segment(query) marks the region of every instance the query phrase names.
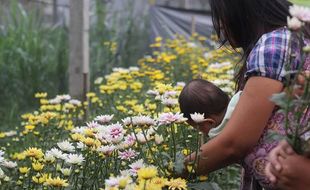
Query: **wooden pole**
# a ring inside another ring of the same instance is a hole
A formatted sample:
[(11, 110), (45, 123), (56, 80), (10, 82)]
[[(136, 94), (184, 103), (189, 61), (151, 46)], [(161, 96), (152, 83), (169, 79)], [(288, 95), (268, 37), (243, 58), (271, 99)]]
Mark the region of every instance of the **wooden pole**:
[(196, 32), (196, 19), (195, 15), (192, 15), (191, 28), (191, 33), (193, 36)]
[(69, 66), (69, 92), (71, 96), (79, 99), (85, 101), (86, 99), (86, 94), (89, 90), (89, 4), (89, 0), (70, 0), (70, 14), (69, 41), (70, 45)]
[(190, 7), (189, 2), (190, 4), (189, 0), (184, 0), (184, 7), (185, 9), (189, 9)]
[(58, 15), (57, 4), (57, 0), (53, 0), (53, 24), (57, 24), (58, 20)]

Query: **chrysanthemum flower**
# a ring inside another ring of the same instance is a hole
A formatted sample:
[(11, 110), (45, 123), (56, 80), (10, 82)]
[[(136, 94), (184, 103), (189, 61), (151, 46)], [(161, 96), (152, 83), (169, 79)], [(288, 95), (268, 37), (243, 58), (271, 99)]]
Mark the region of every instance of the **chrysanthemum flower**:
[(30, 148), (25, 151), (25, 155), (28, 157), (32, 157), (38, 159), (42, 158), (44, 154), (43, 153), (41, 149), (35, 148)]
[(201, 123), (205, 121), (205, 117), (204, 114), (198, 113), (195, 112), (194, 114), (190, 114), (191, 119), (196, 123)]
[(69, 184), (68, 185), (67, 180), (61, 179), (60, 177), (54, 178), (50, 177), (46, 180), (45, 185), (55, 187), (67, 187)]
[(157, 177), (158, 173), (157, 168), (155, 167), (144, 167), (146, 168), (142, 168), (137, 171), (138, 177), (140, 179), (148, 180), (153, 178), (156, 177)]
[(35, 171), (41, 171), (43, 169), (44, 165), (39, 162), (36, 162), (32, 163), (32, 166)]
[(84, 160), (84, 159), (83, 155), (73, 154), (68, 154), (66, 160), (65, 158), (65, 162), (70, 164), (77, 165), (81, 165)]
[(106, 124), (110, 122), (114, 116), (113, 114), (111, 115), (101, 115), (96, 117), (95, 120), (102, 124)]
[(69, 152), (73, 152), (75, 151), (75, 147), (67, 140), (57, 143), (57, 145), (62, 151)]
[(119, 158), (123, 160), (129, 160), (134, 159), (137, 155), (137, 154), (134, 150), (130, 149), (128, 150), (122, 151), (124, 152), (119, 151)]
[(186, 180), (179, 178), (175, 179), (171, 179), (165, 184), (167, 185), (169, 190), (187, 190), (187, 185)]

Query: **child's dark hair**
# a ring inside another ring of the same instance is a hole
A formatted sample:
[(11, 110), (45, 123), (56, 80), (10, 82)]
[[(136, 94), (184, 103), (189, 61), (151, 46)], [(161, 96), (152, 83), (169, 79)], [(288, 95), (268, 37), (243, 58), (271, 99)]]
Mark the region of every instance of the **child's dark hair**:
[(202, 79), (194, 79), (187, 84), (183, 89), (179, 97), (179, 102), (181, 111), (186, 118), (190, 121), (192, 121), (190, 114), (197, 113), (204, 114), (205, 117), (209, 117), (211, 115), (215, 114), (219, 114), (225, 111), (228, 105), (229, 101), (229, 96), (225, 93), (219, 88), (210, 82)]
[(238, 90), (242, 89), (244, 85), (244, 74), (246, 70), (246, 66), (245, 61), (260, 37), (264, 34), (285, 26), (287, 26), (287, 18), (289, 15), (289, 7), (293, 4), (287, 0), (210, 0), (212, 18), (214, 27), (217, 34), (223, 44), (228, 42), (235, 48), (242, 48), (244, 53), (242, 61), (244, 63), (236, 77)]

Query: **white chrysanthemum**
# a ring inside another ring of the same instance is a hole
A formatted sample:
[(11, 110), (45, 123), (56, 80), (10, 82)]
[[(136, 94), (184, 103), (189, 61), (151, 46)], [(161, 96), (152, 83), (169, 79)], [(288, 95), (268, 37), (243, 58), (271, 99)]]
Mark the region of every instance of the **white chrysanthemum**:
[(105, 183), (107, 188), (110, 187), (117, 187), (119, 184), (119, 179), (118, 181), (117, 177), (115, 177), (111, 176), (110, 178), (105, 180)]
[(155, 90), (148, 90), (147, 93), (149, 95), (158, 96), (159, 94), (159, 92)]
[(66, 163), (76, 165), (80, 165), (84, 162), (84, 158), (83, 155), (75, 154), (71, 154), (67, 155), (67, 156), (65, 160)]
[(114, 72), (128, 73), (129, 71), (129, 70), (121, 67), (116, 67), (111, 70)]
[(128, 135), (124, 138), (124, 143), (128, 145), (129, 147), (134, 145), (136, 141), (136, 139), (134, 135), (132, 134)]
[(290, 18), (288, 17), (287, 19), (288, 27), (293, 30), (299, 30), (303, 25), (303, 24), (298, 18), (294, 17)]
[(3, 156), (5, 154), (4, 151), (0, 150), (0, 164), (5, 160)]
[(107, 136), (105, 137), (107, 141), (113, 142), (114, 143), (118, 143), (124, 138), (125, 130), (124, 130), (122, 125), (118, 123), (114, 124), (107, 126)]
[(132, 124), (136, 126), (142, 126), (146, 125), (147, 126), (151, 126), (156, 124), (155, 120), (150, 117), (151, 116), (136, 116), (132, 117)]
[(95, 79), (94, 83), (97, 84), (101, 84), (103, 81), (103, 77), (97, 77), (99, 78)]
[(71, 99), (69, 102), (69, 103), (74, 105), (79, 106), (81, 105), (81, 101), (75, 99)]
[(71, 168), (61, 168), (60, 170), (63, 175), (67, 177), (70, 176), (71, 172)]
[(128, 126), (132, 124), (132, 118), (131, 117), (127, 117), (123, 119), (122, 118), (123, 125)]
[(298, 6), (299, 5), (294, 5), (289, 8), (289, 11), (292, 17), (295, 17), (300, 20), (304, 22), (310, 22), (310, 8), (306, 7)]
[(61, 99), (56, 97), (57, 98), (51, 99), (50, 98), (49, 103), (52, 104), (60, 104), (61, 103)]
[(228, 75), (234, 76), (235, 72), (232, 68), (231, 70), (229, 70), (225, 73)]
[(87, 127), (76, 127), (72, 129), (71, 132), (73, 133), (84, 134), (84, 132), (86, 128)]
[(120, 172), (120, 176), (131, 176), (131, 172), (128, 168), (127, 170), (121, 170)]
[(141, 133), (137, 133), (136, 136), (138, 142), (143, 144), (147, 142), (147, 141), (151, 139), (151, 136), (149, 135), (143, 136), (145, 135)]
[(175, 91), (171, 90), (172, 91), (166, 91), (163, 95), (165, 98), (177, 96), (175, 95), (179, 94)]
[(101, 115), (96, 117), (95, 120), (102, 124), (106, 124), (110, 122), (114, 116), (113, 114), (111, 115)]
[(1, 168), (0, 169), (0, 179), (2, 179), (6, 177), (6, 176)]
[(152, 127), (148, 129), (146, 133), (148, 135), (153, 135), (157, 132), (156, 131), (154, 127)]
[(56, 98), (58, 98), (62, 100), (66, 100), (67, 101), (71, 99), (71, 96), (67, 94), (63, 94), (65, 95), (57, 95)]
[(119, 151), (119, 155), (118, 157), (123, 160), (129, 160), (129, 161), (135, 158), (137, 155), (136, 151), (135, 151), (130, 148), (130, 149), (123, 151), (124, 152)]
[(177, 82), (176, 84), (177, 88), (178, 86), (183, 87), (187, 84), (184, 82)]
[(44, 160), (48, 162), (54, 162), (55, 161), (55, 157), (50, 153), (52, 152), (46, 152), (44, 156)]
[(162, 100), (162, 104), (168, 106), (174, 106), (178, 104), (178, 100), (173, 98), (163, 98)]
[(96, 122), (96, 121), (92, 121), (85, 124), (87, 124), (87, 127), (92, 128), (96, 128), (100, 126), (101, 125)]
[(220, 63), (216, 62), (217, 63), (213, 63), (209, 65), (209, 68), (212, 69), (220, 69), (224, 67), (232, 66), (231, 62), (224, 62)]
[(113, 145), (108, 145), (110, 146), (102, 146), (97, 149), (97, 151), (102, 153), (106, 155), (110, 155), (114, 150), (116, 150), (117, 147)]
[(5, 132), (5, 134), (8, 138), (9, 137), (17, 135), (17, 132), (12, 130), (12, 131)]
[(168, 125), (174, 123), (181, 123), (186, 121), (187, 119), (183, 117), (183, 114), (177, 113), (173, 114), (175, 113), (168, 112), (170, 113), (164, 113), (160, 114), (158, 119), (157, 119), (160, 125)]
[(83, 143), (82, 142), (78, 142), (77, 145), (77, 149), (84, 150), (86, 150), (87, 146)]
[(142, 159), (140, 159), (136, 161), (129, 165), (131, 174), (134, 176), (138, 175), (137, 174), (137, 171), (142, 168), (146, 166), (145, 165)]
[(73, 152), (75, 151), (75, 147), (67, 140), (64, 141), (56, 143), (58, 144), (56, 145), (63, 151), (69, 152)]
[(215, 85), (217, 86), (226, 85), (230, 83), (231, 83), (231, 81), (227, 79), (224, 79), (222, 80), (217, 79), (215, 80), (210, 81)]
[(205, 121), (204, 114), (197, 113), (195, 112), (194, 114), (190, 114), (191, 119), (196, 123), (201, 123)]
[(161, 144), (164, 140), (163, 136), (161, 135), (156, 134), (155, 137), (155, 142), (157, 145)]
[(17, 163), (15, 162), (5, 160), (0, 164), (3, 166), (7, 168), (15, 168), (17, 165)]
[(52, 148), (52, 149), (46, 152), (46, 154), (50, 154), (56, 158), (65, 160), (66, 158), (66, 154), (65, 154), (60, 150), (56, 148)]
[(132, 66), (128, 68), (130, 69), (128, 70), (133, 71), (139, 71), (139, 67), (134, 67)]

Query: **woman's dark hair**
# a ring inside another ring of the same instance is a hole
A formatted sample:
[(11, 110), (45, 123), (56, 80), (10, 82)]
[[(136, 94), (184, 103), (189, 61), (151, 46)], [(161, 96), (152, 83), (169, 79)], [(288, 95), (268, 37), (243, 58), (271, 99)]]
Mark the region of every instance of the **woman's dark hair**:
[(293, 4), (286, 0), (210, 0), (212, 19), (215, 30), (222, 44), (224, 44), (228, 41), (233, 48), (242, 48), (244, 53), (243, 54), (242, 62), (245, 62), (235, 77), (237, 82), (237, 90), (243, 89), (244, 84), (244, 75), (246, 71), (246, 60), (251, 51), (258, 40), (263, 34), (285, 26), (287, 26), (287, 18), (289, 15), (289, 7)]
[(226, 110), (229, 102), (229, 96), (225, 93), (219, 88), (210, 82), (202, 79), (194, 79), (185, 86), (180, 94), (179, 98), (179, 102), (181, 111), (186, 118), (190, 121), (192, 121), (190, 114), (196, 113), (200, 113), (207, 117), (214, 114), (219, 114)]

